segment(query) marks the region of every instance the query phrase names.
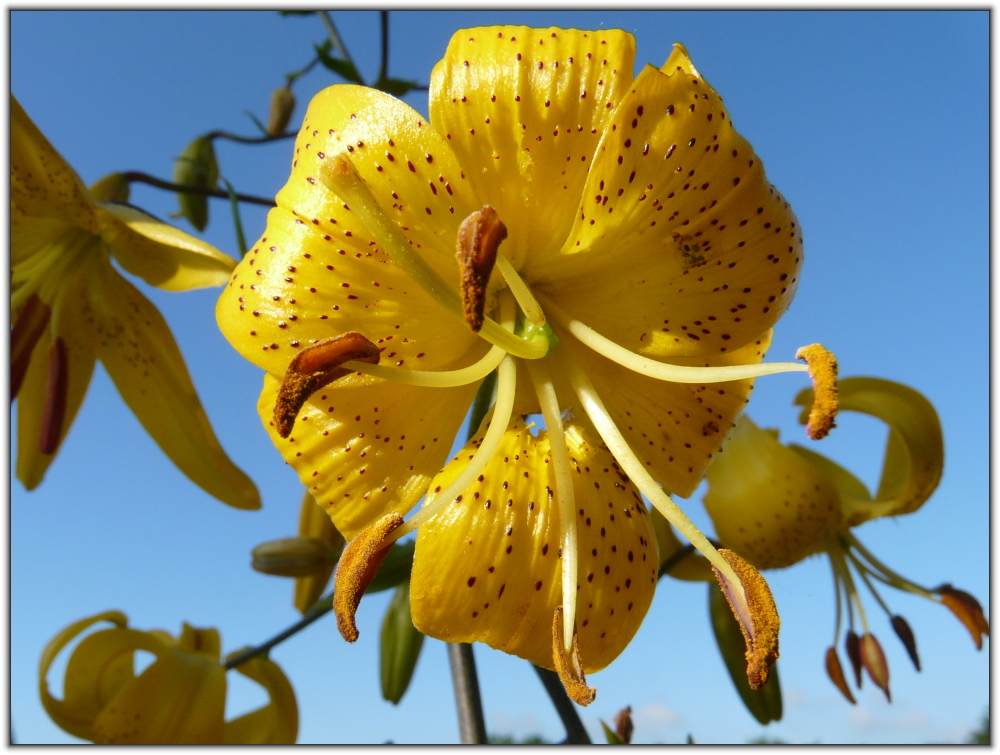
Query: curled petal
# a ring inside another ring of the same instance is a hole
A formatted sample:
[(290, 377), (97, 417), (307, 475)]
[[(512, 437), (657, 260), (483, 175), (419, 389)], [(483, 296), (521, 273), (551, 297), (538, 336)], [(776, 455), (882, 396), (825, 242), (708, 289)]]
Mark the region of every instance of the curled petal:
[[(267, 657), (257, 655), (235, 668), (237, 672), (261, 685), (269, 695), (269, 701), (267, 705), (224, 723), (224, 744), (269, 744), (273, 745), (294, 744), (297, 739), (299, 720), (297, 703), (293, 687), (280, 667)], [(229, 654), (228, 658), (234, 657), (248, 648), (244, 648)]]

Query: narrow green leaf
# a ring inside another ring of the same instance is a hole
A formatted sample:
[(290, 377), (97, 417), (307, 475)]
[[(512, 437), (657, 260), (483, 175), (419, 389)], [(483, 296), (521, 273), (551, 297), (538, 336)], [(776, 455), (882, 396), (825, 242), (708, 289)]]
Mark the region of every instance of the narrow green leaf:
[(230, 183), (224, 177), (222, 180), (229, 192), (229, 196), (237, 242), (238, 247), (241, 254), (240, 259), (246, 254), (248, 248), (246, 242), (241, 220), (239, 209), (239, 203), (234, 189)]
[(328, 69), (339, 75), (346, 80), (358, 84), (363, 84), (363, 80), (354, 65), (346, 61), (332, 57), (329, 53), (326, 45), (314, 45), (314, 48), (321, 63)]
[(397, 97), (402, 96), (417, 86), (417, 82), (393, 78), (380, 78), (373, 87)]
[(603, 720), (599, 719), (605, 735), (608, 744), (628, 744), (618, 737), (618, 736)]
[(405, 693), (411, 680), (422, 647), (424, 636), (413, 625), (410, 611), (409, 594), (409, 581), (399, 585), (388, 607), (382, 625), (380, 666), (382, 697), (396, 705)]
[(267, 130), (263, 123), (249, 110), (243, 110), (244, 114), (248, 116), (262, 133), (262, 134), (267, 135)]
[(405, 543), (397, 543), (391, 548), (378, 572), (366, 589), (365, 594), (371, 594), (395, 587), (408, 580), (411, 572), (416, 541), (412, 540)]
[(782, 716), (782, 700), (777, 665), (772, 669), (769, 681), (757, 691), (750, 688), (746, 673), (745, 642), (740, 628), (722, 592), (717, 585), (709, 585), (709, 604), (711, 621), (717, 643), (728, 671), (741, 698), (751, 715), (763, 725), (780, 720)]

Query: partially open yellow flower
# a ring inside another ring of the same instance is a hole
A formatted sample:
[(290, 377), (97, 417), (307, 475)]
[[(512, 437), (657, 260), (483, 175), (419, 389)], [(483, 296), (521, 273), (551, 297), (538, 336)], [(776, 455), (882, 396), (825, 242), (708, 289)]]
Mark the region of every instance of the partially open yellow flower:
[(211, 246), (114, 199), (121, 199), (121, 181), (101, 179), (89, 191), (11, 96), (11, 398), (19, 398), (17, 476), (29, 490), (39, 485), (82, 403), (97, 359), (102, 362), (123, 398), (161, 449), (190, 479), (219, 500), (242, 509), (260, 508), (259, 496), (252, 482), (229, 460), (214, 435), (169, 328), (155, 307), (112, 267), (112, 260), (150, 284), (173, 292), (223, 284), (236, 262)]
[[(792, 299), (802, 262), (802, 235), (789, 205), (765, 179), (761, 162), (733, 127), (727, 110), (679, 45), (661, 70), (648, 65), (633, 79), (634, 40), (626, 32), (492, 27), (458, 31), (431, 77), (429, 120), (384, 92), (338, 85), (315, 95), (297, 139), (291, 177), (279, 194), (264, 234), (238, 266), (216, 309), (221, 330), (244, 356), (267, 371), (258, 410), (278, 449), (350, 542), (337, 572), (338, 616), (344, 636), (357, 636), (351, 612), (390, 543), (419, 526), (411, 596), (415, 626), (433, 636), (486, 642), (558, 671), (578, 702), (589, 698), (582, 671), (600, 669), (621, 652), (645, 616), (659, 559), (642, 494), (712, 561), (745, 623), (757, 621), (742, 579), (664, 492), (691, 495), (749, 397), (754, 376), (807, 368), (800, 364), (760, 364), (775, 323)], [(441, 472), (454, 437), (484, 377), (497, 371), (496, 403), (472, 442)], [(519, 417), (541, 413), (546, 431), (533, 435)], [(404, 523), (402, 518), (427, 494), (424, 509)]]
[[(830, 559), (837, 588), (837, 612), (834, 647), (840, 634), (842, 606), (848, 609), (847, 651), (859, 686), (862, 666), (888, 697), (888, 668), (878, 642), (870, 632), (855, 577), (871, 590), (919, 671), (920, 666), (914, 635), (903, 617), (891, 614), (872, 580), (942, 603), (957, 615), (980, 647), (990, 628), (976, 599), (946, 584), (935, 588), (921, 587), (890, 569), (863, 546), (850, 529), (874, 518), (911, 513), (922, 507), (936, 489), (943, 470), (944, 452), (941, 425), (933, 405), (920, 393), (902, 384), (876, 378), (854, 377), (839, 381), (839, 408), (878, 417), (890, 427), (879, 488), (874, 496), (858, 478), (831, 460), (797, 444), (781, 445), (775, 431), (759, 429), (747, 416), (741, 417), (724, 451), (707, 470), (708, 490), (703, 500), (722, 544), (737, 550), (760, 569), (788, 567), (813, 554), (826, 553)], [(854, 701), (833, 646), (827, 651), (826, 662), (829, 676), (850, 702)], [(795, 399), (798, 405), (811, 406), (814, 400), (807, 389)], [(860, 636), (854, 632), (856, 611), (863, 631)]]
[[(58, 726), (76, 737), (101, 744), (293, 744), (297, 738), (298, 714), (293, 689), (279, 667), (271, 660), (257, 655), (235, 669), (264, 687), (270, 698), (268, 705), (225, 723), (224, 718), (226, 690), (226, 670), (220, 661), (220, 636), (216, 629), (197, 629), (185, 624), (177, 639), (162, 630), (141, 631), (128, 628), (125, 615), (111, 610), (73, 623), (51, 640), (43, 652), (39, 669), (39, 690), (45, 710)], [(63, 700), (56, 699), (48, 689), (47, 672), (60, 651), (88, 628), (101, 621), (113, 622), (114, 628), (100, 630), (84, 637), (69, 656), (63, 688)], [(136, 677), (134, 667), (136, 650), (154, 654), (155, 661)]]

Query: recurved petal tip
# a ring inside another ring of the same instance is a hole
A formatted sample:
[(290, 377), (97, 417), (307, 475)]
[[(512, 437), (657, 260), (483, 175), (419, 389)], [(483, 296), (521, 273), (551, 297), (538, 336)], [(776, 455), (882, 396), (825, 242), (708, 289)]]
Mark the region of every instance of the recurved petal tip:
[(392, 544), (384, 544), (386, 537), (403, 523), (403, 517), (396, 513), (391, 513), (381, 518), (360, 532), (343, 550), (335, 576), (333, 608), (337, 619), (338, 630), (346, 641), (353, 642), (358, 639), (359, 634), (354, 618), (362, 596), (381, 566)]
[(582, 670), (578, 634), (574, 626), (573, 638), (572, 657), (567, 657), (563, 643), (563, 630), (562, 626), (563, 616), (562, 606), (557, 606), (554, 613), (552, 634), (553, 638), (553, 661), (555, 668), (569, 696), (573, 701), (582, 706), (588, 705), (596, 699), (596, 689), (587, 686), (585, 676)]
[(747, 674), (751, 689), (758, 689), (767, 683), (771, 669), (779, 656), (778, 641), (780, 622), (775, 604), (767, 583), (756, 569), (732, 551), (719, 549), (719, 553), (733, 569), (741, 584), (735, 585), (717, 568), (713, 566), (713, 570), (723, 592), (740, 626), (746, 644)]
[(835, 426), (835, 419), (838, 409), (838, 399), (837, 384), (838, 364), (835, 356), (820, 344), (813, 344), (799, 348), (795, 357), (806, 362), (814, 387), (814, 397), (807, 423), (807, 435), (814, 440), (823, 439)]

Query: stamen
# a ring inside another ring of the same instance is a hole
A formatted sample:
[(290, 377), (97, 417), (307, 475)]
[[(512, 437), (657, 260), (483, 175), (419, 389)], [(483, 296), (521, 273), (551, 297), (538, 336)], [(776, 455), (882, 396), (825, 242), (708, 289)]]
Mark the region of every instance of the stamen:
[(795, 357), (806, 362), (814, 388), (814, 396), (807, 423), (807, 435), (814, 440), (822, 439), (836, 426), (834, 422), (838, 407), (837, 388), (837, 380), (838, 366), (835, 356), (820, 344), (814, 344), (799, 348)]
[(915, 637), (911, 628), (905, 618), (900, 615), (893, 615), (891, 618), (891, 624), (894, 630), (906, 649), (917, 671), (921, 671), (921, 666), (917, 650)]
[(500, 243), (507, 238), (507, 230), (492, 206), (486, 205), (482, 210), (472, 213), (461, 223), (457, 236), (456, 260), (461, 273), (460, 286), (464, 319), (474, 333), (482, 328), (487, 289)]
[(345, 363), (344, 367), (350, 370), (408, 385), (443, 388), (461, 386), (483, 379), (499, 365), (506, 353), (500, 346), (494, 346), (483, 358), (468, 367), (447, 371), (426, 371), (412, 370), (386, 365), (377, 365), (353, 361)]
[(556, 496), (561, 526), (561, 549), (562, 603), (565, 610), (563, 625), (563, 646), (566, 653), (571, 650), (575, 630), (578, 560), (577, 533), (577, 519), (575, 515), (575, 495), (570, 460), (558, 400), (551, 377), (544, 361), (526, 362), (538, 399), (549, 437), (555, 482)]
[(938, 589), (942, 603), (954, 613), (971, 634), (978, 650), (982, 650), (982, 635), (989, 636), (989, 625), (984, 616), (982, 608), (976, 599), (970, 594), (947, 585), (945, 585)]
[(285, 439), (289, 436), (297, 416), (308, 397), (324, 386), (341, 377), (351, 374), (352, 370), (342, 367), (345, 363), (354, 360), (370, 363), (377, 363), (380, 355), (380, 348), (359, 333), (350, 332), (299, 351), (289, 364), (278, 390), (274, 411), (275, 426), (279, 435)]
[(558, 606), (555, 610), (552, 630), (553, 646), (553, 663), (569, 697), (582, 706), (588, 705), (596, 699), (596, 689), (587, 686), (585, 676), (583, 672), (579, 646), (579, 638), (574, 626), (572, 634), (571, 651), (566, 649), (561, 640), (563, 633), (563, 606)]
[(528, 286), (505, 256), (499, 252), (496, 261), (496, 265), (508, 286), (528, 320), (534, 325), (540, 327), (546, 324), (545, 315), (540, 305)]
[(787, 372), (806, 372), (810, 367), (796, 363), (773, 363), (708, 367), (699, 367), (668, 364), (638, 355), (601, 335), (580, 321), (573, 318), (542, 294), (538, 297), (544, 302), (546, 310), (558, 323), (583, 343), (600, 354), (633, 371), (660, 380), (682, 383), (702, 383), (721, 382), (759, 377), (765, 375)]
[(747, 648), (745, 656), (748, 664), (747, 673), (749, 684), (752, 689), (758, 689), (767, 682), (770, 672), (778, 656), (778, 634), (780, 623), (773, 598), (765, 580), (756, 569), (731, 551), (720, 548), (720, 553), (738, 574), (745, 602), (734, 593), (734, 584), (726, 580), (719, 570), (715, 569), (716, 576), (742, 631)]
[[(397, 226), (387, 215), (349, 159), (342, 153), (322, 162), (320, 170), (320, 180), (328, 190), (345, 200), (386, 254), (427, 293), (455, 316), (464, 321), (462, 302), (452, 287), (416, 252)], [(502, 328), (490, 318), (484, 318), (479, 334), (486, 340), (521, 358), (534, 359), (544, 357), (548, 351), (548, 343), (524, 339)]]
[(861, 661), (870, 678), (886, 695), (887, 701), (891, 703), (891, 696), (889, 686), (889, 671), (886, 659), (879, 643), (873, 634), (867, 633), (860, 638), (860, 651)]
[(35, 294), (31, 294), (25, 303), (11, 332), (11, 401), (13, 402), (18, 394), (29, 366), (32, 353), (38, 341), (41, 337), (50, 319), (51, 309)]
[(51, 343), (48, 352), (48, 366), (45, 405), (39, 437), (39, 448), (43, 454), (54, 454), (59, 444), (66, 410), (69, 380), (67, 348), (61, 336)]
[(398, 513), (391, 513), (381, 518), (360, 532), (345, 548), (340, 558), (334, 580), (334, 608), (339, 632), (346, 641), (353, 642), (358, 639), (359, 634), (355, 621), (355, 614), (365, 590), (376, 574), (392, 545), (392, 541), (387, 541), (387, 536), (404, 522)]
[(825, 665), (826, 670), (831, 680), (848, 701), (853, 705), (857, 703), (847, 684), (839, 658), (836, 653), (835, 647), (831, 646), (826, 650)]

